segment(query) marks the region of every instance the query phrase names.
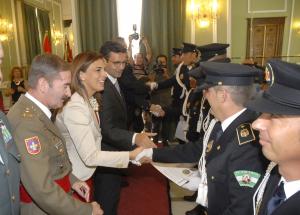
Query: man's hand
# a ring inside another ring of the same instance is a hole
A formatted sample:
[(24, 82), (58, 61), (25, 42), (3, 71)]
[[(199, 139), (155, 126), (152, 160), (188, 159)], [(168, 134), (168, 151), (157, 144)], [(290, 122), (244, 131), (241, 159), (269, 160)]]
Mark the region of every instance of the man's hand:
[(136, 160), (137, 155), (141, 153), (142, 152), (144, 148), (142, 147), (138, 147), (133, 150), (129, 152), (129, 159), (132, 160)]
[(91, 203), (92, 207), (92, 215), (103, 215), (104, 213), (100, 206), (97, 202), (93, 202)]
[(155, 148), (157, 147), (149, 137), (151, 137), (157, 135), (156, 133), (150, 133), (144, 132), (142, 133), (137, 133), (135, 137), (135, 144), (142, 147), (147, 148)]
[(160, 105), (157, 105), (151, 104), (150, 109), (150, 111), (154, 116), (159, 117), (163, 117), (165, 114), (164, 110), (162, 109)]
[(129, 35), (128, 39), (130, 44), (131, 44), (133, 39), (132, 35)]
[(158, 84), (155, 82), (146, 82), (145, 84), (149, 87), (151, 91), (155, 90), (156, 88), (157, 90)]
[(141, 36), (141, 41), (144, 45), (147, 44), (148, 44), (148, 40), (146, 36), (142, 35)]
[(72, 185), (72, 189), (80, 196), (86, 200), (86, 202), (87, 202), (91, 201), (89, 200), (90, 194), (90, 188), (87, 184), (86, 182), (81, 181), (77, 181)]

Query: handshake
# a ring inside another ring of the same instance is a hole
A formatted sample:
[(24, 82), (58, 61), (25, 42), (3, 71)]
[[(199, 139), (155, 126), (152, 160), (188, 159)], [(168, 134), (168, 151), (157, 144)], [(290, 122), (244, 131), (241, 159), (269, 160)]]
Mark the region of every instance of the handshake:
[(155, 82), (146, 82), (146, 84), (150, 89), (152, 91), (158, 88), (158, 84)]
[(143, 149), (142, 151), (137, 154), (134, 160), (131, 160), (132, 163), (138, 166), (139, 166), (146, 163), (151, 163), (152, 161), (153, 149), (151, 148), (146, 148), (148, 149)]
[(156, 117), (164, 117), (165, 113), (161, 106), (159, 105), (151, 104), (150, 108), (150, 112)]

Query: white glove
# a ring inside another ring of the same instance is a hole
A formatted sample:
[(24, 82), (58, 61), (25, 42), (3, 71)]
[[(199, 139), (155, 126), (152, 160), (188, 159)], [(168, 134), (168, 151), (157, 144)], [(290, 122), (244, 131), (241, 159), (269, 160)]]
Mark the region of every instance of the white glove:
[(135, 161), (140, 163), (139, 160), (144, 157), (147, 157), (151, 159), (152, 161), (153, 150), (152, 148), (148, 148), (146, 149), (145, 149), (140, 153), (136, 156)]
[(190, 179), (189, 180), (186, 184), (182, 185), (183, 188), (193, 191), (197, 191), (201, 180), (199, 176), (192, 176), (188, 178)]
[(137, 166), (141, 166), (141, 163), (138, 161), (134, 160), (130, 160), (131, 163)]

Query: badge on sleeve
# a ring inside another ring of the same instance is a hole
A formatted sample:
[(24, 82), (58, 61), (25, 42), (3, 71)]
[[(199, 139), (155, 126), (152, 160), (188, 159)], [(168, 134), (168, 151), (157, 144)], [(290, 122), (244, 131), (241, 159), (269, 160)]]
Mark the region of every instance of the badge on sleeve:
[(11, 134), (4, 123), (2, 122), (4, 121), (0, 120), (0, 126), (4, 142), (7, 144), (12, 138), (12, 135)]
[(41, 146), (38, 136), (33, 136), (35, 137), (31, 137), (24, 140), (25, 142), (26, 148), (29, 154), (35, 155), (39, 153), (40, 153), (41, 149)]
[(234, 172), (235, 177), (238, 182), (240, 186), (244, 187), (244, 186), (252, 188), (255, 186), (259, 179), (261, 175), (259, 173), (251, 171), (245, 170), (239, 170)]

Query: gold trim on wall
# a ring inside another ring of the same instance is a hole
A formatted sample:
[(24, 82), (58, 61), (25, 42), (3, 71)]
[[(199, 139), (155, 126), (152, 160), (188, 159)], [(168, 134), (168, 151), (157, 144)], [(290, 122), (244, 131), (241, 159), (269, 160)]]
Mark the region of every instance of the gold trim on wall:
[(287, 0), (284, 1), (284, 9), (280, 10), (255, 10), (251, 11), (251, 0), (248, 0), (248, 8), (247, 6), (248, 13), (272, 13), (283, 12), (287, 12)]

